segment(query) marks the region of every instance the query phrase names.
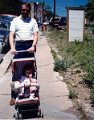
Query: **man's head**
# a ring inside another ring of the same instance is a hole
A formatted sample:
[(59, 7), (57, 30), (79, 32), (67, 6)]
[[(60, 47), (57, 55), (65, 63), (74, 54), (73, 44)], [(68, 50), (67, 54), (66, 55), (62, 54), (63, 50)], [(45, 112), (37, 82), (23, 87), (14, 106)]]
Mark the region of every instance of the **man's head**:
[(21, 13), (23, 18), (26, 19), (29, 15), (31, 10), (31, 6), (28, 2), (27, 4), (23, 4), (21, 7)]

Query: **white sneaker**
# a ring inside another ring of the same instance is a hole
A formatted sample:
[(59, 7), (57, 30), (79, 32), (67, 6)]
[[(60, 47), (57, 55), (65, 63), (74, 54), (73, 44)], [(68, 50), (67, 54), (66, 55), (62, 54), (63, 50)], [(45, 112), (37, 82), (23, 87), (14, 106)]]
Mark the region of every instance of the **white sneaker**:
[(29, 97), (30, 100), (34, 100), (34, 97), (32, 96)]
[(20, 93), (19, 96), (23, 96), (23, 93)]
[(17, 97), (15, 101), (15, 103), (18, 102), (19, 98)]
[(11, 89), (14, 90), (15, 88), (14, 82), (11, 82), (10, 85)]

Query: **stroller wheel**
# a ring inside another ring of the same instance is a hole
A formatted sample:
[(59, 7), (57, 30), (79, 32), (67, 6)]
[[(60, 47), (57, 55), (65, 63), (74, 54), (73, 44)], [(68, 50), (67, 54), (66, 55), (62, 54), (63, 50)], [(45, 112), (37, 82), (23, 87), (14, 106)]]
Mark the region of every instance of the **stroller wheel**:
[(37, 115), (39, 119), (41, 116), (41, 109), (39, 109)]
[(41, 117), (42, 118), (44, 118), (44, 114), (42, 112)]
[(44, 118), (44, 115), (42, 111), (41, 110), (40, 108), (37, 114), (38, 118)]
[(22, 113), (21, 115), (18, 111), (15, 115), (15, 119), (18, 120), (18, 119), (22, 119)]

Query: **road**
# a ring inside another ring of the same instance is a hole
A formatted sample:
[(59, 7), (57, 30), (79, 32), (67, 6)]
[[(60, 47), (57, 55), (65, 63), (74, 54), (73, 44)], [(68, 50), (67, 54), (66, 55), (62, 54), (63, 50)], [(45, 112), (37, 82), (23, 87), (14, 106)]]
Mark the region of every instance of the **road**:
[(1, 62), (4, 55), (5, 54), (1, 54), (2, 48), (2, 43), (0, 41), (0, 62)]
[[(66, 84), (62, 81), (60, 80), (63, 78), (59, 77), (58, 73), (54, 72), (53, 69), (53, 57), (52, 57), (50, 49), (47, 43), (47, 40), (45, 36), (40, 35), (40, 37), (37, 48), (36, 59), (38, 70), (38, 82), (40, 86), (40, 107), (42, 110), (44, 114), (44, 120), (79, 120), (79, 118), (72, 112), (73, 106), (72, 102), (68, 98), (68, 90)], [(7, 71), (0, 79), (0, 89), (1, 87), (0, 94), (0, 119), (14, 119), (13, 116), (16, 111), (15, 110), (13, 106), (9, 106), (10, 96), (10, 91), (11, 73), (11, 66)], [(32, 120), (36, 120), (39, 118), (28, 118)], [(41, 117), (40, 119), (42, 119)]]
[(0, 52), (1, 54), (2, 47), (2, 43), (0, 41)]

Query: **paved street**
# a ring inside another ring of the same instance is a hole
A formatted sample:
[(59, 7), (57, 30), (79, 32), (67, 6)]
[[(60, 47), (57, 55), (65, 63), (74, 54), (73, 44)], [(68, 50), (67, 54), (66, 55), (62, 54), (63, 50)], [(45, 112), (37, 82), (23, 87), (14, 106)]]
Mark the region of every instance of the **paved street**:
[[(41, 32), (40, 34), (40, 37), (37, 48), (36, 58), (38, 70), (38, 82), (40, 86), (40, 107), (42, 110), (44, 114), (44, 120), (79, 120), (77, 116), (72, 112), (73, 107), (72, 103), (68, 97), (68, 91), (67, 87), (65, 83), (60, 80), (63, 79), (59, 77), (58, 73), (54, 72), (53, 69), (53, 59), (51, 54), (50, 49), (47, 43), (46, 37), (45, 36), (41, 36)], [(0, 89), (1, 87), (0, 94), (0, 119), (13, 119), (13, 116), (16, 111), (15, 111), (14, 107), (10, 107), (9, 105), (10, 95), (10, 87), (9, 85), (11, 81), (11, 68), (9, 68), (7, 72), (1, 77), (0, 78)], [(32, 118), (32, 120), (39, 119), (37, 118)], [(10, 54), (7, 59), (10, 59)], [(2, 71), (0, 74), (3, 73)], [(2, 70), (2, 69), (0, 70), (1, 72)]]

